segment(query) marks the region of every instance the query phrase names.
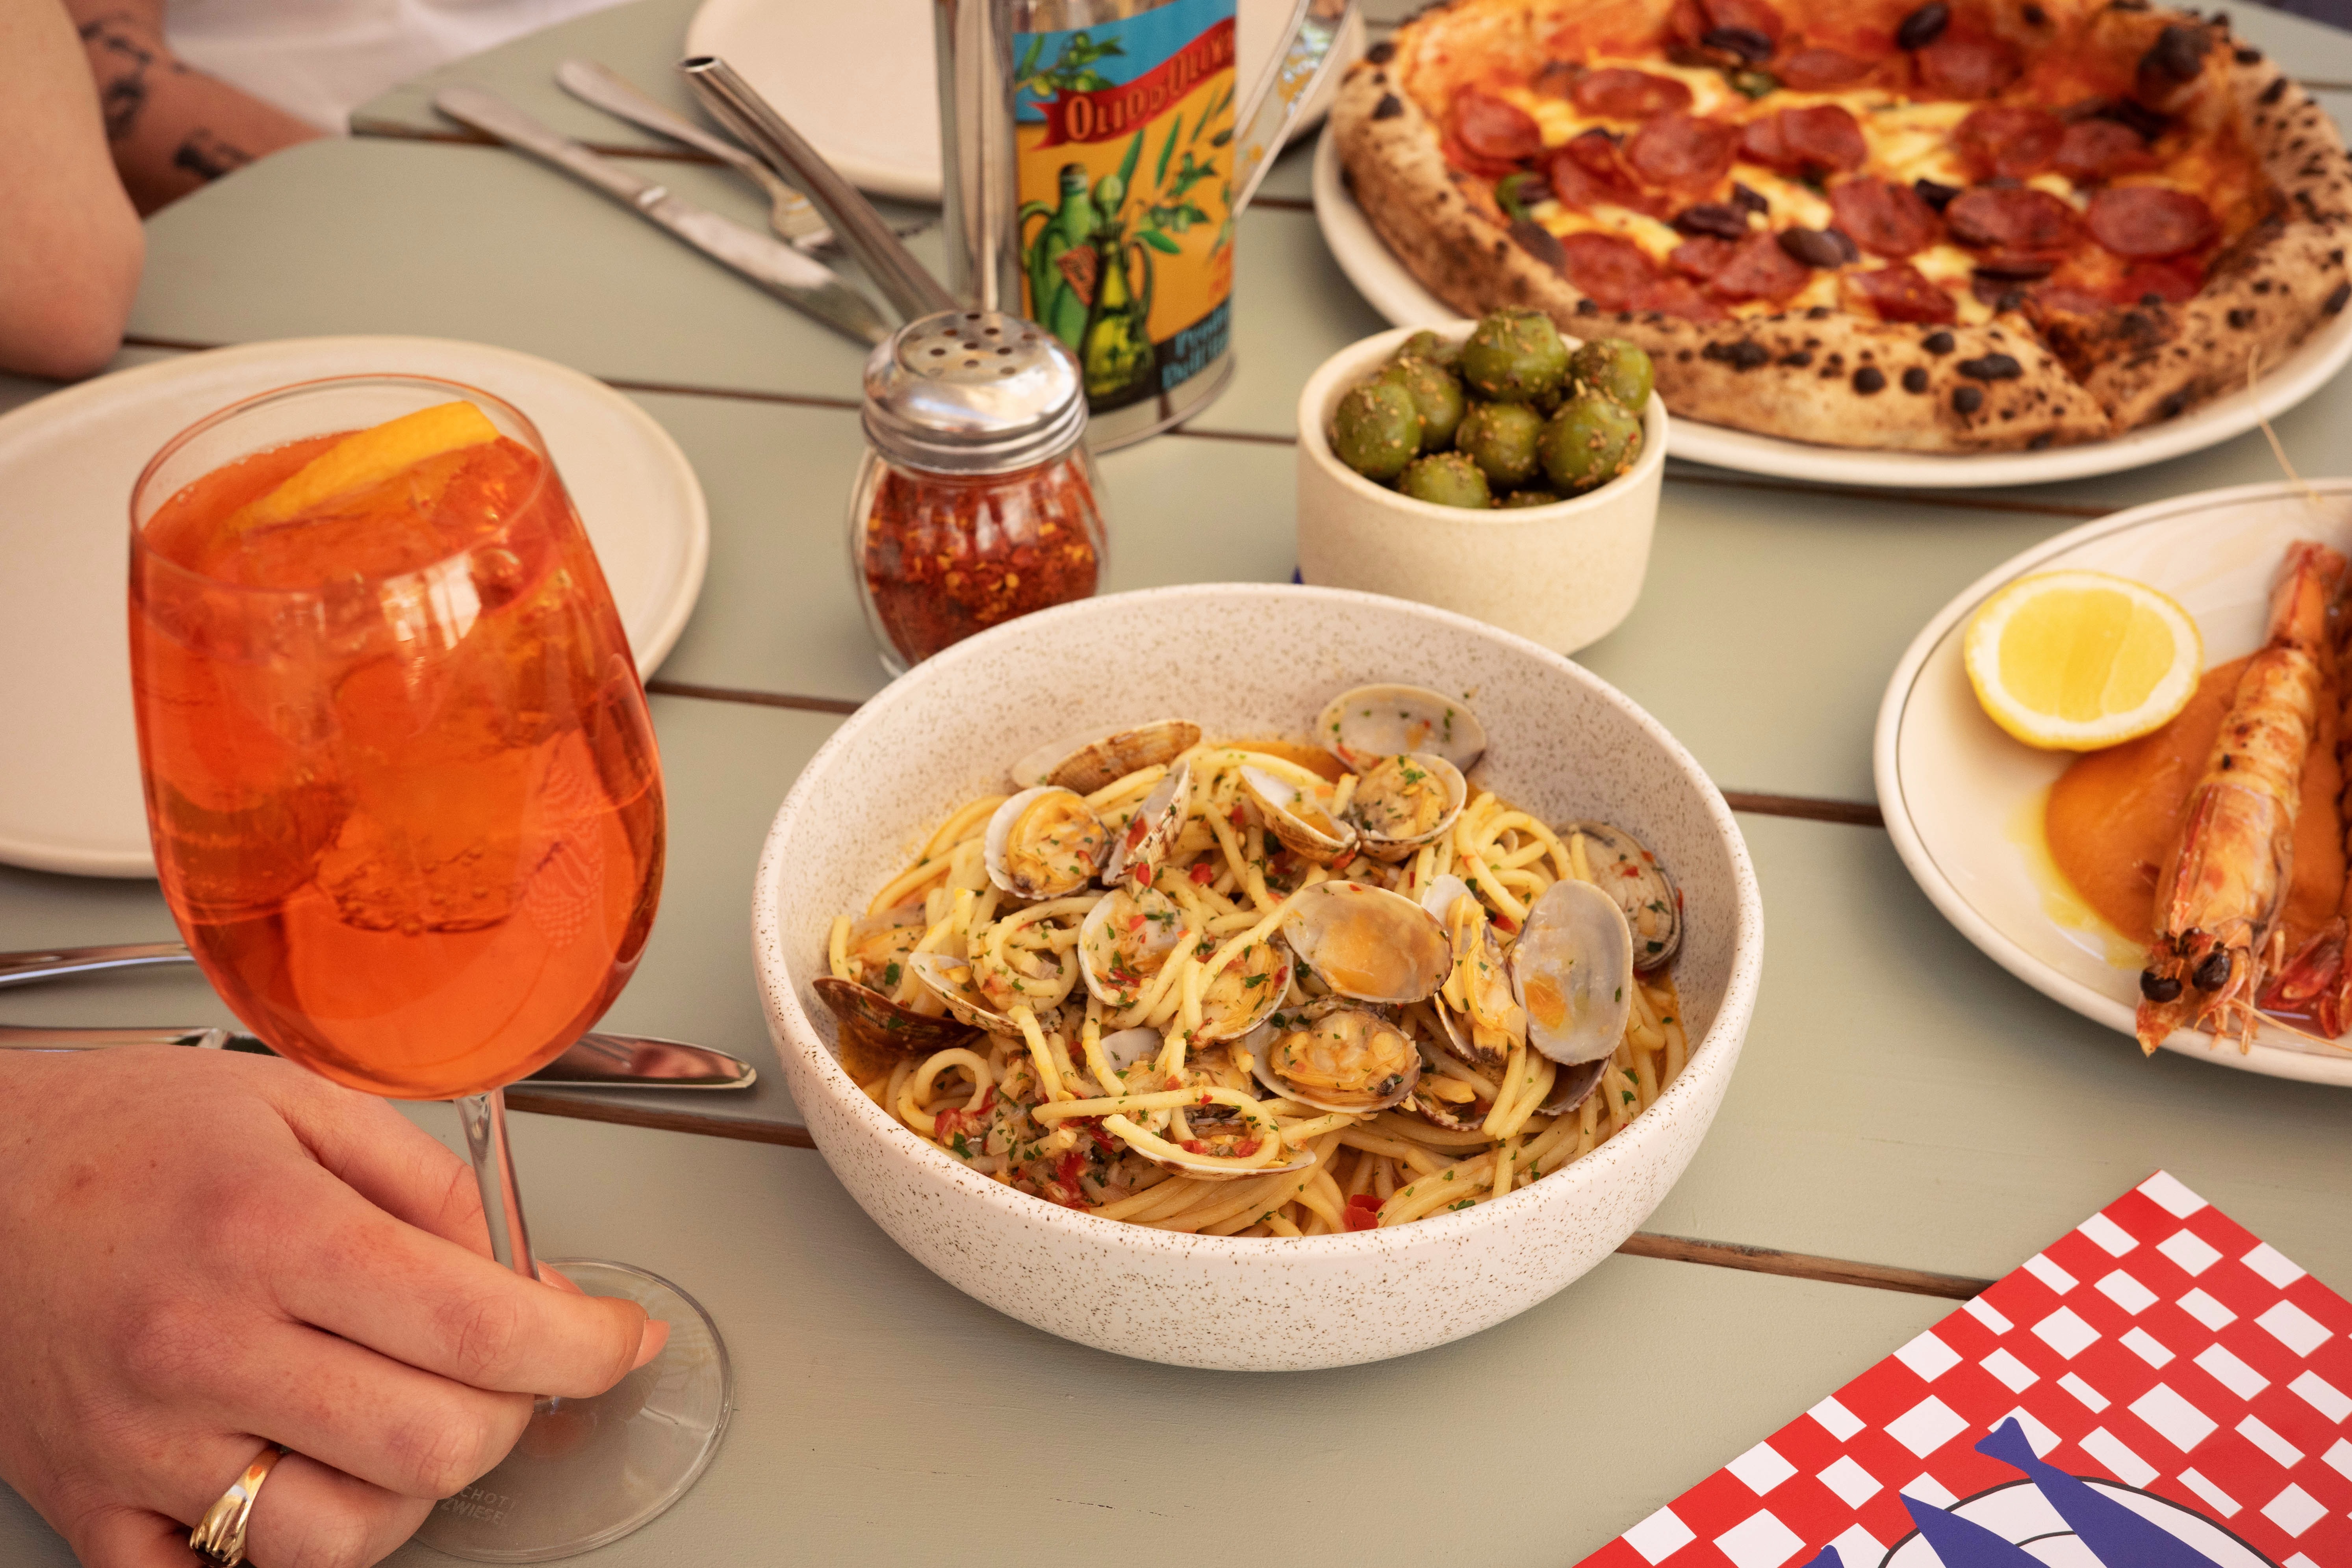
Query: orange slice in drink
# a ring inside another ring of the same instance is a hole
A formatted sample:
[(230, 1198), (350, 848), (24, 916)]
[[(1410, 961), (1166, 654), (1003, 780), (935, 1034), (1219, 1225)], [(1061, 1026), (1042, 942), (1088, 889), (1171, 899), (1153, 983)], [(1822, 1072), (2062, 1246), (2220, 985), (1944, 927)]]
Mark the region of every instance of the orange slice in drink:
[(293, 521), (337, 498), (376, 486), (436, 456), (498, 440), (499, 432), (477, 405), (461, 400), (427, 407), (348, 436), (320, 455), (268, 493), (240, 510), (226, 526), (230, 533)]

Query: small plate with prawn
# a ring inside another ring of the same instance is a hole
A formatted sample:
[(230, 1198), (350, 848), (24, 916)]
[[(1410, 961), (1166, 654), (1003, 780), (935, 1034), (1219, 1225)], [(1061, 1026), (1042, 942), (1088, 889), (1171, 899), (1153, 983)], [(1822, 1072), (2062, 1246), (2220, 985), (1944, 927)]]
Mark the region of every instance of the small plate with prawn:
[[(1878, 797), (1897, 852), (1938, 910), (1987, 954), (2048, 996), (2140, 1042), (2268, 1076), (2352, 1086), (2352, 967), (2344, 955), (2352, 894), (2347, 875), (2347, 799), (2338, 744), (2351, 747), (2352, 671), (2352, 479), (2238, 487), (2155, 502), (2084, 525), (2021, 553), (1969, 586), (1927, 624), (1897, 667), (1881, 707), (1874, 752)], [(1980, 606), (2022, 577), (2072, 569), (2107, 573), (2157, 588), (2190, 614), (2204, 645), (2205, 669), (2186, 707), (2157, 731), (2095, 752), (2040, 751), (2007, 735), (1980, 707), (1964, 668), (1964, 636)]]

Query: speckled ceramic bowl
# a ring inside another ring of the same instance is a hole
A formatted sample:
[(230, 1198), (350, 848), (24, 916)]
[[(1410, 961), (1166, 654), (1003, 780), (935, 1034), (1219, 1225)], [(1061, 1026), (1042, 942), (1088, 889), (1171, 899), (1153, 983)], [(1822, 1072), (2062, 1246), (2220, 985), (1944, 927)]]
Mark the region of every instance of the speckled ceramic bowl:
[[(1610, 633), (1632, 612), (1645, 578), (1666, 457), (1668, 414), (1654, 393), (1644, 412), (1643, 449), (1629, 472), (1585, 494), (1541, 507), (1475, 510), (1420, 501), (1368, 479), (1339, 462), (1328, 437), (1340, 397), (1373, 374), (1416, 329), (1401, 328), (1358, 342), (1328, 359), (1305, 384), (1298, 405), (1297, 549), (1302, 578), (1307, 583), (1391, 595), (1467, 614), (1562, 652), (1574, 652)], [(1451, 341), (1465, 339), (1475, 323), (1463, 320), (1433, 329)]]
[[(1280, 1370), (1338, 1366), (1405, 1354), (1474, 1333), (1544, 1300), (1611, 1252), (1652, 1212), (1692, 1157), (1730, 1080), (1755, 1000), (1763, 946), (1760, 900), (1745, 845), (1725, 802), (1682, 745), (1622, 694), (1558, 654), (1464, 616), (1374, 595), (1310, 587), (1210, 584), (1088, 599), (1011, 622), (923, 662), (847, 720), (803, 773), (774, 820), (756, 878), (752, 929), (761, 990), (790, 1089), (835, 1173), (881, 1227), (929, 1268), (980, 1300), (1052, 1333), (1133, 1357), (1208, 1368)], [(1112, 724), (1181, 715), (1217, 733), (1303, 735), (1331, 694), (1375, 679), (1464, 691), (1491, 733), (1481, 782), (1552, 820), (1605, 817), (1638, 835), (1673, 870), (1685, 897), (1685, 938), (1675, 969), (1695, 1046), (1686, 1071), (1646, 1114), (1591, 1155), (1504, 1199), (1391, 1229), (1290, 1240), (1167, 1234), (1057, 1207), (976, 1174), (913, 1136), (863, 1095), (835, 1058), (833, 1020), (814, 995), (834, 914), (861, 908), (953, 806), (1004, 786), (1010, 763), (1041, 743)]]

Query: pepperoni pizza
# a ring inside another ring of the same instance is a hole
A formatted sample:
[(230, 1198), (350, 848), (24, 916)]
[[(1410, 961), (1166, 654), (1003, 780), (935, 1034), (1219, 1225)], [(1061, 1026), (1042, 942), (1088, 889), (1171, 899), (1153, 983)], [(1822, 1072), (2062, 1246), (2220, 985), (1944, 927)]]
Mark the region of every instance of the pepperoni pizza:
[(1453, 0), (1410, 21), (1349, 71), (1331, 116), (1349, 184), (1377, 230), (1428, 288), (1467, 316), (1509, 304), (1545, 308), (1570, 332), (1626, 336), (1650, 351), (1669, 408), (1699, 420), (1835, 446), (1948, 452), (2012, 449), (2095, 440), (2174, 416), (2277, 360), (2351, 299), (2352, 171), (2333, 122), (2285, 74), (2214, 20), (2121, 0)]

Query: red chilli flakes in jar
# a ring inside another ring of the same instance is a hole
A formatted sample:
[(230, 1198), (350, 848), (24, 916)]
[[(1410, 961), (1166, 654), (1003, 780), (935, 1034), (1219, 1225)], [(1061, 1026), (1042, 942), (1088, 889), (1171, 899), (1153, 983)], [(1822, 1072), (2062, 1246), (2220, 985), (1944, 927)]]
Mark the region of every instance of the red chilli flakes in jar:
[(1029, 321), (995, 311), (950, 310), (912, 321), (874, 352), (865, 370), (862, 422), (869, 445), (851, 501), (849, 547), (857, 588), (886, 666), (895, 674), (976, 633), (1023, 614), (1094, 595), (1102, 576), (1106, 542), (1097, 476), (1083, 444), (1087, 410), (1077, 359), (1061, 342)]
[(884, 464), (865, 517), (858, 568), (879, 634), (909, 665), (1014, 616), (1093, 595), (1099, 581), (1101, 521), (1091, 475), (1082, 456), (1076, 454), (1011, 474), (970, 476), (928, 473)]

